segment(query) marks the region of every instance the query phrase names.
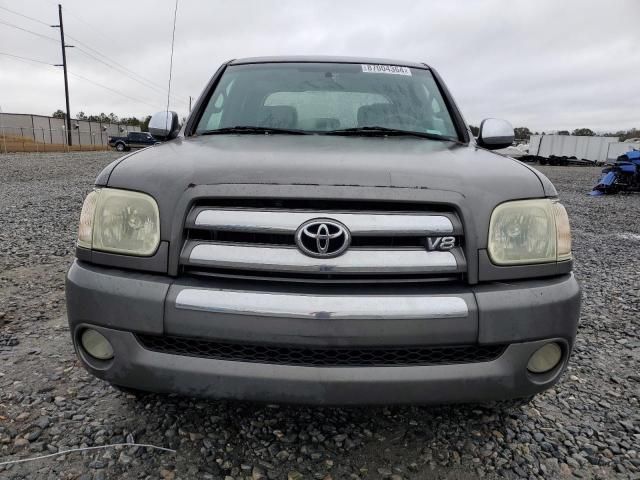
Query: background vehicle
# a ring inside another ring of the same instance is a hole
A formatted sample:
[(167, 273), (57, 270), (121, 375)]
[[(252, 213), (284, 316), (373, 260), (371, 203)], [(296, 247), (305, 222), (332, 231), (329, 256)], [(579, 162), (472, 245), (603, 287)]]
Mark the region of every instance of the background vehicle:
[(640, 191), (640, 150), (631, 150), (618, 158), (615, 164), (608, 166), (602, 170), (603, 174), (597, 185), (592, 189), (591, 196), (599, 196), (605, 194), (614, 194), (620, 192)]
[(581, 293), (573, 274), (568, 217), (551, 182), (541, 173), (519, 161), (491, 152), (513, 143), (514, 129), (504, 120), (484, 119), (476, 141), (437, 71), (423, 63), (361, 58), (279, 57), (232, 60), (217, 70), (181, 131), (176, 112), (160, 112), (152, 117), (148, 129), (157, 138), (172, 140), (115, 161), (101, 172), (82, 209), (76, 257), (67, 277), (67, 309), (72, 339), (81, 362), (91, 373), (120, 387), (203, 396), (273, 402), (333, 404), (439, 403), (526, 399), (556, 383), (567, 365), (576, 335)]
[(118, 151), (126, 151), (137, 148), (142, 148), (159, 143), (161, 143), (148, 132), (128, 132), (127, 136), (110, 136), (108, 139), (109, 146), (113, 147)]

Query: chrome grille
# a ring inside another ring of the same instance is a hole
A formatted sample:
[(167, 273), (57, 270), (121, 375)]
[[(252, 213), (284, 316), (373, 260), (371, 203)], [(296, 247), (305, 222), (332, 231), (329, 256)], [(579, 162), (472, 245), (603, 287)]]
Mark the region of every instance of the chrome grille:
[[(378, 203), (375, 209), (358, 211), (335, 208), (287, 208), (219, 205), (213, 206), (200, 204), (192, 208), (186, 219), (186, 241), (181, 252), (180, 263), (183, 272), (210, 275), (214, 274), (261, 278), (270, 277), (280, 280), (288, 278), (319, 278), (344, 281), (348, 277), (351, 281), (376, 279), (401, 280), (441, 279), (446, 280), (462, 279), (467, 270), (463, 249), (463, 235), (461, 222), (455, 213), (441, 208), (431, 210), (426, 206), (397, 210), (383, 210)], [(306, 221), (323, 218), (330, 219), (344, 224), (351, 234), (351, 245), (345, 253), (333, 258), (313, 258), (302, 253), (295, 245), (295, 231)], [(426, 251), (427, 236), (456, 236), (456, 246), (450, 251)]]

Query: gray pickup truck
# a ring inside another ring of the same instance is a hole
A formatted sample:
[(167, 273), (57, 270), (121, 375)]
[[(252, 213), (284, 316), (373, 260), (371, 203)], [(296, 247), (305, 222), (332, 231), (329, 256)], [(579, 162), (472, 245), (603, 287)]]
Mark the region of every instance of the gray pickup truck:
[(122, 389), (271, 402), (335, 404), (449, 403), (504, 400), (509, 405), (527, 400), (556, 383), (568, 364), (579, 319), (580, 289), (572, 273), (571, 238), (567, 214), (548, 178), (525, 164), (489, 151), (511, 145), (514, 131), (505, 120), (485, 119), (475, 140), (448, 90), (436, 71), (427, 64), (384, 59), (326, 57), (280, 57), (231, 60), (217, 70), (182, 128), (174, 111), (153, 115), (150, 132), (167, 143), (119, 158), (100, 173), (82, 208), (76, 257), (67, 275), (66, 292), (71, 337), (81, 363), (93, 374)]

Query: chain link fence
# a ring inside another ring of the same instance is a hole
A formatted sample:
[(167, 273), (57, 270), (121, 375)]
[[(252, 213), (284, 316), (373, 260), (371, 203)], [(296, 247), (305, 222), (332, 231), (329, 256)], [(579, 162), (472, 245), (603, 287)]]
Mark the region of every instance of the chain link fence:
[(97, 150), (105, 150), (109, 148), (108, 141), (108, 136), (126, 136), (128, 132), (135, 132), (140, 131), (140, 127), (112, 123), (94, 122), (71, 119), (71, 145), (68, 145), (65, 120), (58, 118), (26, 114), (0, 113), (0, 153), (19, 152), (72, 151)]

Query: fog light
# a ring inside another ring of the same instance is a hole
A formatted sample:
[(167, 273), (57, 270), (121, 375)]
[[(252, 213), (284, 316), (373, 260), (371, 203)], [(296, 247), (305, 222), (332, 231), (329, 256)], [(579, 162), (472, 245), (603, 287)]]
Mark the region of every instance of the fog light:
[(92, 329), (85, 329), (81, 336), (81, 343), (84, 349), (93, 357), (100, 360), (107, 360), (113, 358), (114, 354), (112, 346), (108, 340), (100, 333)]
[(556, 367), (562, 358), (562, 349), (558, 343), (549, 343), (539, 348), (530, 358), (527, 367), (528, 370), (533, 373), (544, 373), (549, 371)]

